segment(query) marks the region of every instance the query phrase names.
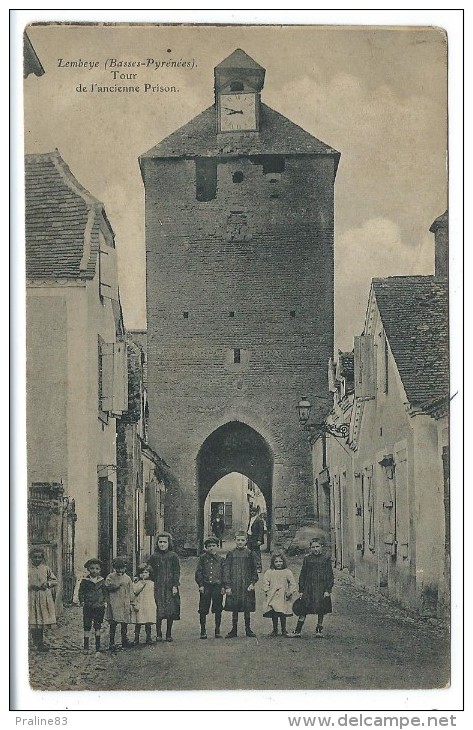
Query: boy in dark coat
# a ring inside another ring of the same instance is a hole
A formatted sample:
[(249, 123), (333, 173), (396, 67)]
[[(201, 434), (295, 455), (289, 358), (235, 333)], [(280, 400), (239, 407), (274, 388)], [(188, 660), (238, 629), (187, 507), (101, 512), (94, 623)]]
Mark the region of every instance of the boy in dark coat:
[(323, 554), (323, 545), (319, 538), (313, 538), (310, 543), (310, 552), (304, 558), (299, 579), (299, 589), (303, 613), (299, 616), (295, 631), (290, 634), (290, 638), (300, 638), (303, 625), (307, 614), (317, 614), (318, 618), (316, 629), (316, 636), (322, 636), (324, 614), (332, 612), (331, 595), (334, 579), (331, 558)]
[(206, 626), (206, 618), (212, 604), (212, 611), (215, 616), (215, 638), (222, 638), (220, 632), (222, 608), (222, 603), (224, 591), (223, 586), (223, 558), (217, 554), (218, 542), (216, 538), (207, 538), (204, 543), (205, 552), (200, 556), (195, 574), (195, 579), (199, 587), (200, 596), (198, 613), (200, 614), (200, 639), (207, 639)]
[(100, 651), (100, 631), (103, 623), (105, 611), (105, 606), (108, 595), (105, 585), (105, 579), (101, 576), (102, 564), (98, 558), (92, 558), (85, 563), (84, 568), (88, 570), (88, 574), (80, 583), (78, 595), (80, 605), (83, 607), (84, 648), (84, 652), (89, 651), (89, 634), (93, 624), (95, 632), (95, 645), (96, 651)]
[(250, 613), (255, 611), (255, 585), (258, 580), (258, 572), (254, 553), (246, 547), (247, 535), (242, 531), (235, 534), (236, 548), (227, 554), (224, 564), (224, 584), (226, 597), (225, 610), (232, 612), (232, 629), (225, 638), (237, 638), (238, 613), (243, 611), (244, 615), (246, 637), (256, 637), (250, 626)]

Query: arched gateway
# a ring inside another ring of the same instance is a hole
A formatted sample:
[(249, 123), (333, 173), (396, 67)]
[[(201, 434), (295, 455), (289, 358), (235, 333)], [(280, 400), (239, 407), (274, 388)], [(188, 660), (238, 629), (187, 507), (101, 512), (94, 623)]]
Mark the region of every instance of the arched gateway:
[(246, 424), (238, 421), (232, 421), (216, 429), (204, 442), (199, 451), (196, 462), (196, 471), (198, 502), (198, 519), (197, 528), (199, 544), (203, 540), (204, 510), (205, 500), (212, 487), (223, 477), (233, 472), (241, 473), (256, 483), (262, 492), (266, 502), (268, 534), (271, 534), (272, 496), (274, 464), (274, 456), (270, 447), (264, 438), (255, 430)]

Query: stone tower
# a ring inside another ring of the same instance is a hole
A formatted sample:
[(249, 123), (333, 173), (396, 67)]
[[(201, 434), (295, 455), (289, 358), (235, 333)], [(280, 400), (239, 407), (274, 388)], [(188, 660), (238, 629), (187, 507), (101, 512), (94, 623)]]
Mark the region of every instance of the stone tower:
[(204, 501), (211, 487), (224, 475), (236, 471), (248, 476), (264, 493), (273, 543), (279, 543), (314, 515), (314, 489), (307, 435), (298, 428), (297, 402), (306, 394), (314, 405), (315, 419), (321, 420), (327, 410), (327, 363), (333, 352), (334, 286), (334, 182), (340, 154), (261, 102), (265, 70), (239, 48), (215, 68), (215, 103), (140, 157), (146, 200), (149, 441), (169, 465), (176, 479), (169, 495), (167, 523), (180, 544), (195, 547), (202, 538)]

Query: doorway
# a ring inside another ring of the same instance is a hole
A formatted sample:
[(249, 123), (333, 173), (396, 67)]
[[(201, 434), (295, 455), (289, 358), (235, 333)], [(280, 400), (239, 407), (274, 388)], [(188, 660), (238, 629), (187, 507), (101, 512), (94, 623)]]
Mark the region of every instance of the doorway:
[(204, 507), (204, 528), (203, 532), (204, 538), (213, 535), (213, 524), (217, 516), (223, 521), (224, 527), (222, 538), (226, 548), (233, 547), (235, 532), (242, 530), (247, 532), (250, 521), (250, 514), (253, 509), (259, 508), (259, 512), (265, 524), (265, 538), (262, 549), (266, 549), (268, 544), (267, 517), (266, 501), (262, 492), (252, 480), (240, 473), (232, 472), (221, 479), (211, 488), (205, 500)]

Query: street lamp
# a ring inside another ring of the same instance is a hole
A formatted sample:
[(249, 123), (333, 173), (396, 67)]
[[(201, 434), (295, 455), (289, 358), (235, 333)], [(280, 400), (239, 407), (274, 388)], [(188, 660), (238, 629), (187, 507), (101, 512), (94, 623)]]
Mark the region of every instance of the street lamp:
[[(349, 434), (349, 425), (344, 423), (343, 423), (338, 426), (332, 424), (328, 424), (325, 419), (322, 423), (310, 423), (309, 421), (312, 405), (306, 396), (303, 396), (297, 406), (299, 414), (299, 422), (304, 431), (308, 431), (312, 434), (317, 435), (323, 433), (327, 433), (336, 437), (347, 438)], [(319, 396), (315, 397), (325, 400), (330, 400)]]

